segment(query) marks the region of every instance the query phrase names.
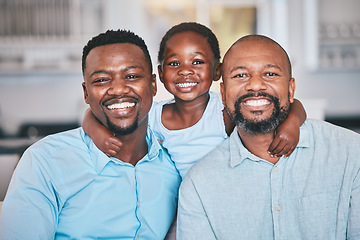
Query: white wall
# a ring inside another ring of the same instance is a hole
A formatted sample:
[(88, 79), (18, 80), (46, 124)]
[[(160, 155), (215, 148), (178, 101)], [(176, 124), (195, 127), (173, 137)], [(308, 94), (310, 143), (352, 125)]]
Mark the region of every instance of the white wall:
[(87, 107), (83, 100), (82, 85), (82, 77), (81, 73), (63, 74), (47, 74), (33, 74), (1, 75), (0, 84), (0, 122), (4, 132), (10, 135), (16, 134), (21, 124), (26, 123), (73, 123), (77, 121), (82, 117), (84, 110)]

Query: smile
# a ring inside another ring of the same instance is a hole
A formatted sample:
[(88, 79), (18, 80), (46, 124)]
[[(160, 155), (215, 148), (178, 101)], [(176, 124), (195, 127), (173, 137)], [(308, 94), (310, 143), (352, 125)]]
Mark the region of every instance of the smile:
[(107, 108), (111, 110), (118, 109), (123, 109), (130, 108), (135, 106), (135, 103), (131, 102), (122, 102), (120, 103), (115, 103), (107, 106)]
[(184, 83), (176, 83), (175, 85), (181, 88), (183, 88), (192, 87), (198, 84), (197, 82), (188, 82)]
[(244, 102), (244, 105), (249, 106), (257, 107), (260, 106), (269, 105), (271, 102), (268, 100), (264, 99), (260, 99), (258, 100), (248, 100)]

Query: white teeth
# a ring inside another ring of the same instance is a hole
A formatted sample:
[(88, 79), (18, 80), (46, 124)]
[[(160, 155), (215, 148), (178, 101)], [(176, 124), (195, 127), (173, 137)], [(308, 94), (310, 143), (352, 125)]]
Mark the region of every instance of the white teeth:
[(135, 106), (135, 103), (125, 102), (121, 102), (123, 103), (118, 103), (112, 104), (108, 106), (107, 107), (107, 108), (113, 110), (111, 109), (116, 109), (129, 108)]
[(261, 99), (263, 100), (249, 100), (244, 103), (244, 105), (253, 106), (261, 106), (270, 104), (271, 103), (267, 100)]
[(186, 82), (188, 83), (177, 83), (176, 85), (179, 87), (184, 88), (193, 86), (197, 85), (196, 81), (195, 83), (190, 83)]

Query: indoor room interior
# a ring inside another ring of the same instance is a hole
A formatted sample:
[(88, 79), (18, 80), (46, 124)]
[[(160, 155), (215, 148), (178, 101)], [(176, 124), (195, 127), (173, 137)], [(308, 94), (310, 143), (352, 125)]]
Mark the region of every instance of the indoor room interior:
[[(170, 27), (181, 22), (195, 21), (210, 27), (218, 37), (222, 56), (235, 40), (244, 35), (254, 33), (266, 35), (280, 43), (288, 53), (293, 65), (293, 76), (296, 80), (296, 97), (304, 104), (308, 118), (321, 119), (360, 133), (360, 1), (356, 0), (189, 0), (176, 1), (154, 0), (0, 0), (0, 202), (4, 199), (12, 173), (23, 151), (30, 145), (46, 135), (80, 126), (84, 113), (87, 108), (83, 98), (81, 64), (82, 48), (91, 37), (109, 29), (128, 29), (143, 37), (149, 48), (155, 71), (157, 70), (157, 52), (161, 38)], [(171, 98), (158, 79), (158, 91), (154, 101), (159, 101)], [(212, 91), (219, 92), (219, 82), (215, 82), (212, 87)]]

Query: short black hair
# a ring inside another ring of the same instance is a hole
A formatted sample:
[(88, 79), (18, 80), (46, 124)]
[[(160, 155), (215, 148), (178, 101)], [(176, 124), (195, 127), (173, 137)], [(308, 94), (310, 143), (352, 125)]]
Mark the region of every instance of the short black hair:
[(165, 55), (165, 46), (168, 40), (174, 35), (178, 33), (187, 32), (193, 32), (201, 35), (206, 38), (211, 48), (214, 55), (214, 57), (219, 63), (220, 59), (220, 52), (218, 40), (214, 33), (207, 27), (201, 24), (194, 22), (184, 22), (179, 24), (172, 27), (172, 28), (168, 30), (164, 36), (161, 41), (159, 50), (158, 55), (158, 61), (160, 64), (163, 62)]
[(120, 43), (128, 43), (133, 44), (139, 47), (143, 51), (146, 60), (149, 64), (151, 73), (152, 73), (152, 63), (150, 55), (146, 44), (144, 40), (140, 37), (134, 33), (128, 30), (118, 30), (108, 30), (104, 33), (102, 33), (94, 37), (84, 46), (82, 56), (82, 70), (83, 75), (86, 67), (86, 59), (90, 51), (95, 48), (101, 46)]

